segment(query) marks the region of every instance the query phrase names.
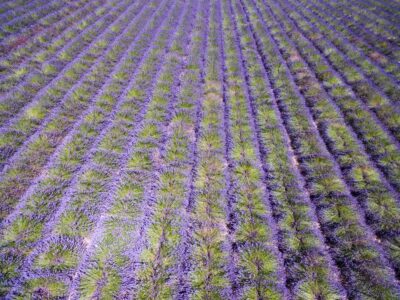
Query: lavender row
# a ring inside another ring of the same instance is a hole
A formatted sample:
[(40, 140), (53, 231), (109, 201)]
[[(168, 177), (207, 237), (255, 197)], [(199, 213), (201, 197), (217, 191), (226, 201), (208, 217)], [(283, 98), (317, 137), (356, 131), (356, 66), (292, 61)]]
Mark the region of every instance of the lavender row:
[(30, 0), (29, 2), (26, 0), (17, 0), (13, 1), (9, 0), (1, 0), (0, 3), (0, 13), (3, 13), (9, 10), (9, 9), (13, 9), (18, 8), (22, 6), (26, 5), (30, 3)]
[[(36, 26), (32, 28), (29, 27), (29, 31), (20, 34), (7, 41), (4, 41), (4, 45), (0, 49), (2, 56), (0, 63), (0, 78), (3, 79), (6, 75), (10, 76), (10, 74), (17, 71), (11, 67), (14, 65), (17, 70), (19, 65), (26, 59), (33, 56), (37, 51), (29, 51), (29, 49), (35, 49), (39, 50), (43, 47), (47, 46), (52, 39), (54, 39), (75, 22), (79, 23), (77, 18), (74, 22), (69, 21), (76, 15), (88, 8), (93, 6), (94, 13), (101, 13), (101, 8), (94, 9), (101, 4), (104, 6), (107, 5), (101, 0), (92, 2), (90, 1), (82, 0), (76, 3), (81, 7), (77, 10), (70, 6), (66, 6), (63, 10), (60, 11), (60, 15), (55, 16), (55, 20), (50, 20), (44, 25)], [(15, 73), (13, 76), (18, 77)]]
[(269, 298), (285, 298), (289, 296), (286, 287), (286, 274), (283, 264), (282, 256), (278, 248), (278, 231), (276, 227), (276, 220), (272, 215), (271, 202), (266, 187), (267, 174), (262, 163), (261, 152), (261, 145), (255, 123), (255, 112), (251, 104), (252, 100), (246, 80), (248, 74), (244, 70), (242, 54), (237, 34), (236, 27), (233, 23), (232, 8), (225, 0), (223, 6), (223, 31), (225, 55), (225, 63), (224, 74), (226, 119), (227, 149), (230, 178), (228, 193), (228, 203), (231, 207), (230, 220), (228, 227), (232, 235), (232, 253), (235, 272), (234, 285), (237, 296), (242, 299)]
[[(49, 165), (48, 171), (38, 184), (35, 190), (31, 192), (26, 200), (26, 206), (22, 208), (17, 217), (10, 220), (12, 225), (5, 227), (6, 231), (12, 231), (14, 226), (12, 224), (25, 223), (26, 218), (32, 216), (32, 221), (40, 222), (44, 220), (48, 220), (52, 215), (52, 211), (58, 209), (56, 196), (61, 197), (79, 163), (84, 159), (84, 155), (90, 146), (90, 142), (94, 142), (96, 137), (102, 132), (102, 126), (104, 126), (108, 117), (115, 115), (116, 100), (124, 85), (124, 81), (113, 77), (113, 80), (97, 98), (94, 110), (89, 112), (82, 118), (80, 126), (76, 128), (64, 147), (57, 151), (58, 156), (53, 160), (53, 166)], [(125, 62), (118, 71), (128, 71), (134, 67), (138, 61), (147, 44), (143, 42), (142, 49), (138, 47), (127, 53), (136, 56), (129, 61), (129, 63)], [(42, 201), (41, 211), (35, 205), (36, 201)], [(45, 201), (51, 201), (52, 206), (48, 206), (45, 210)], [(134, 50), (138, 51), (134, 55)], [(122, 109), (119, 105), (117, 109)], [(105, 136), (100, 136), (101, 140)], [(161, 19), (162, 15), (157, 17)], [(129, 43), (129, 38), (126, 42)], [(107, 127), (108, 131), (111, 128)], [(153, 27), (157, 25), (156, 22)]]
[[(387, 73), (355, 47), (345, 38), (341, 38), (340, 33), (328, 26), (325, 26), (325, 30), (323, 32), (325, 39), (329, 39), (332, 44), (345, 55), (347, 67), (343, 69), (347, 79), (352, 83), (367, 81), (377, 92), (388, 97), (388, 103), (395, 107), (399, 104), (400, 98), (400, 90), (397, 83), (397, 79)], [(296, 9), (297, 14), (292, 13), (293, 3), (287, 4), (291, 5), (286, 9), (302, 20), (307, 20), (309, 27), (313, 28), (313, 32), (309, 38), (318, 39), (314, 37), (317, 35), (321, 38), (322, 34), (318, 27), (326, 25), (322, 21), (314, 19), (310, 19), (309, 14), (301, 12), (301, 8)], [(285, 0), (280, 3), (285, 4)], [(318, 28), (316, 33), (315, 28)]]
[[(118, 17), (120, 13), (129, 7), (129, 3), (123, 2), (120, 4), (83, 31), (75, 38), (68, 43), (59, 51), (62, 55), (54, 57), (49, 61), (31, 61), (31, 72), (22, 78), (22, 81), (10, 88), (6, 88), (1, 100), (0, 111), (0, 123), (2, 126), (2, 131), (23, 113), (23, 108), (35, 100), (53, 89), (55, 85), (60, 84), (60, 79), (64, 76), (67, 83), (73, 81), (77, 71), (84, 72), (87, 68), (86, 61), (82, 61), (82, 57), (87, 54), (91, 47), (95, 45), (100, 46), (101, 39), (105, 34), (107, 26), (113, 23), (118, 24)], [(75, 73), (73, 68), (77, 69)]]
[(14, 9), (25, 6), (25, 5), (29, 4), (28, 1), (24, 0), (17, 0), (13, 1), (9, 0), (10, 1), (1, 1), (0, 6), (0, 13), (2, 14)]
[[(48, 158), (48, 156), (52, 154), (76, 121), (81, 113), (90, 107), (90, 104), (97, 90), (102, 85), (117, 59), (123, 50), (116, 40), (116, 32), (110, 31), (108, 34), (108, 39), (104, 39), (104, 41), (115, 42), (108, 45), (108, 42), (99, 47), (92, 47), (88, 54), (91, 57), (96, 59), (99, 63), (91, 65), (88, 73), (82, 75), (78, 82), (66, 90), (60, 106), (56, 108), (36, 133), (29, 138), (18, 152), (11, 159), (12, 164), (4, 170), (1, 183), (2, 189), (0, 193), (0, 198), (4, 200), (1, 207), (2, 218), (7, 215), (17, 202), (19, 198), (27, 189), (33, 180), (41, 171)], [(127, 10), (124, 16), (124, 24), (133, 23), (134, 19), (129, 16), (136, 13), (137, 9)], [(46, 103), (45, 101), (58, 100), (48, 97), (41, 100)], [(124, 35), (121, 26), (119, 34)], [(66, 82), (61, 83), (65, 88)], [(39, 125), (40, 124), (36, 124), (36, 129)]]
[[(343, 95), (350, 92), (350, 94), (354, 93), (356, 97), (365, 103), (365, 108), (370, 110), (389, 131), (398, 140), (400, 140), (400, 122), (398, 105), (392, 104), (388, 98), (375, 88), (373, 83), (365, 78), (361, 72), (358, 72), (356, 67), (352, 65), (349, 59), (344, 55), (333, 45), (328, 40), (318, 37), (310, 41), (321, 55), (324, 54), (328, 63), (327, 65), (328, 71), (333, 71), (337, 72), (338, 77), (331, 85), (347, 85), (346, 91), (343, 91)], [(315, 31), (312, 27), (306, 25), (296, 18), (296, 14), (292, 12), (293, 17), (289, 17), (286, 23), (292, 23), (296, 24), (296, 30), (308, 37), (312, 35)], [(286, 27), (291, 26), (285, 24)]]
[[(63, 44), (59, 50), (51, 56), (47, 57), (46, 51), (41, 52), (37, 57), (25, 63), (31, 68), (21, 70), (22, 76), (16, 75), (20, 80), (13, 82), (13, 75), (8, 76), (2, 80), (2, 89), (1, 106), (2, 112), (1, 123), (3, 127), (7, 120), (11, 118), (10, 113), (14, 114), (28, 103), (27, 97), (32, 98), (36, 96), (50, 85), (55, 83), (57, 76), (64, 68), (73, 65), (73, 59), (82, 55), (82, 51), (87, 50), (89, 45), (92, 43), (96, 36), (101, 34), (109, 24), (113, 22), (117, 17), (121, 10), (128, 7), (126, 3), (124, 8), (121, 3), (120, 7), (116, 6), (108, 12), (104, 14), (93, 24), (91, 24), (71, 40), (67, 43)], [(14, 99), (14, 106), (11, 104), (12, 96)], [(6, 109), (11, 110), (8, 115)]]
[(208, 2), (200, 10), (191, 39), (191, 43), (186, 66), (182, 69), (180, 89), (177, 93), (174, 111), (166, 131), (165, 146), (156, 162), (156, 169), (159, 174), (159, 178), (153, 209), (153, 215), (147, 227), (146, 236), (148, 241), (138, 255), (141, 264), (137, 266), (135, 281), (138, 283), (134, 293), (135, 298), (140, 299), (173, 298), (189, 294), (187, 278), (183, 273), (189, 263), (183, 256), (184, 249), (188, 244), (184, 237), (187, 229), (188, 216), (187, 212), (193, 193), (193, 171), (195, 167), (196, 143), (199, 123), (201, 116), (201, 99), (204, 71), (204, 65), (207, 34)]
[(0, 25), (11, 22), (15, 19), (27, 13), (25, 12), (36, 8), (40, 9), (46, 1), (42, 0), (38, 0), (40, 1), (33, 1), (24, 5), (17, 6), (13, 8), (6, 11), (1, 10), (0, 8)]
[[(306, 3), (303, 1), (301, 6), (296, 5), (299, 9), (303, 8), (303, 13), (307, 15), (311, 19), (317, 19), (329, 29), (331, 28), (339, 34), (341, 34), (347, 39), (349, 44), (351, 44), (360, 49), (372, 60), (372, 62), (382, 67), (386, 73), (393, 75), (397, 82), (400, 80), (400, 68), (396, 61), (387, 56), (387, 53), (380, 48), (375, 47), (366, 41), (359, 37), (359, 34), (351, 28), (345, 26), (334, 17), (325, 13), (325, 11), (319, 9), (317, 1), (310, 1)], [(367, 61), (361, 63), (367, 74), (372, 73), (374, 66)], [(334, 42), (336, 39), (330, 39)]]
[[(77, 271), (72, 292), (72, 298), (84, 297), (90, 297), (96, 292), (103, 297), (111, 296), (123, 298), (132, 297), (134, 276), (137, 265), (137, 249), (143, 246), (144, 227), (151, 214), (147, 209), (152, 207), (153, 193), (156, 187), (157, 176), (155, 172), (156, 164), (151, 161), (158, 158), (165, 140), (164, 134), (173, 110), (174, 100), (172, 95), (178, 84), (180, 69), (183, 63), (182, 51), (187, 45), (192, 26), (191, 23), (196, 14), (195, 1), (184, 6), (177, 5), (180, 12), (179, 18), (174, 14), (167, 25), (177, 30), (168, 42), (171, 51), (162, 53), (157, 49), (153, 49), (149, 58), (153, 59), (158, 55), (164, 62), (161, 68), (153, 69), (158, 73), (154, 76), (155, 85), (151, 87), (140, 116), (136, 121), (136, 126), (131, 129), (130, 135), (115, 171), (120, 171), (119, 176), (112, 180), (102, 209), (104, 217), (99, 220), (91, 237), (92, 243), (87, 247), (87, 251), (82, 259)], [(110, 283), (101, 290), (96, 287), (103, 280), (98, 275), (100, 269)], [(138, 76), (148, 77), (143, 72), (148, 70), (143, 70)], [(172, 24), (178, 20), (180, 24)], [(139, 94), (137, 98), (143, 97)]]
[[(373, 117), (377, 116), (377, 123), (382, 123), (381, 126), (388, 127), (393, 135), (399, 138), (398, 129), (400, 125), (398, 118), (399, 111), (395, 105), (390, 105), (389, 100), (374, 89), (370, 82), (364, 79), (360, 73), (352, 74), (355, 71), (349, 63), (346, 57), (340, 54), (335, 47), (330, 47), (329, 42), (325, 41), (320, 38), (314, 38), (311, 42), (313, 43), (317, 50), (322, 55), (326, 55), (326, 59), (328, 62), (326, 67), (325, 74), (329, 75), (331, 71), (335, 73), (340, 72), (344, 74), (344, 78), (337, 74), (341, 78), (332, 78), (330, 85), (334, 86), (337, 85), (346, 87), (344, 91), (340, 94), (344, 95), (348, 94), (351, 96), (355, 91), (356, 96), (363, 101), (367, 105), (363, 105), (368, 112), (370, 106), (370, 109), (373, 114)], [(303, 24), (301, 29), (295, 28), (305, 34), (312, 35), (307, 31), (311, 31), (310, 27)], [(393, 143), (397, 144), (397, 141), (393, 140)], [(298, 25), (301, 21), (296, 21)], [(330, 64), (333, 68), (328, 68)], [(285, 24), (286, 27), (291, 26)], [(347, 82), (348, 87), (345, 86)]]
[[(107, 56), (110, 61), (108, 61), (109, 68), (105, 69), (107, 74), (104, 84), (98, 87), (96, 93), (92, 95), (92, 105), (85, 111), (81, 115), (77, 120), (69, 132), (59, 128), (67, 134), (62, 141), (54, 150), (43, 170), (46, 170), (61, 166), (65, 171), (61, 172), (65, 180), (70, 179), (79, 168), (78, 165), (84, 161), (86, 156), (90, 154), (89, 146), (95, 149), (94, 145), (91, 144), (101, 133), (106, 124), (109, 123), (117, 108), (116, 102), (122, 92), (123, 85), (128, 79), (126, 75), (132, 72), (139, 66), (142, 60), (141, 56), (152, 42), (150, 36), (143, 36), (145, 28), (149, 31), (154, 29), (158, 23), (153, 21), (153, 28), (149, 28), (143, 27), (141, 31), (138, 27), (144, 25), (146, 18), (149, 23), (154, 10), (151, 5), (143, 10), (131, 20), (131, 25), (126, 27), (121, 35), (111, 46)], [(28, 189), (24, 196), (17, 202), (20, 209), (22, 203), (26, 203), (26, 198), (31, 196), (31, 191), (35, 189), (35, 184), (40, 184), (41, 180), (47, 176), (47, 172), (43, 172)], [(93, 69), (101, 75), (101, 69)], [(18, 208), (11, 216), (16, 215), (19, 210)], [(10, 222), (10, 217), (5, 221)], [(57, 175), (58, 171), (53, 173)], [(56, 188), (53, 184), (53, 190)], [(160, 21), (157, 17), (155, 20)]]
[[(74, 38), (64, 45), (56, 52), (52, 50), (46, 50), (39, 52), (35, 58), (27, 62), (19, 69), (16, 72), (21, 75), (18, 82), (13, 82), (13, 75), (5, 79), (4, 86), (5, 84), (4, 93), (1, 101), (2, 114), (1, 131), (3, 131), (22, 115), (27, 106), (32, 105), (33, 100), (39, 98), (49, 90), (51, 91), (55, 84), (62, 79), (72, 81), (74, 80), (74, 67), (84, 71), (85, 69), (82, 59), (93, 46), (99, 47), (99, 44), (106, 33), (107, 25), (120, 22), (117, 17), (118, 13), (127, 8), (129, 4), (125, 3), (125, 7), (121, 5), (120, 9), (114, 9), (98, 18), (93, 24), (78, 34)], [(110, 23), (105, 23), (108, 17)], [(111, 14), (116, 19), (110, 18)], [(97, 39), (94, 35), (98, 34)], [(7, 108), (10, 112), (6, 112)]]
[[(46, 2), (43, 2), (39, 1), (31, 3), (32, 7), (26, 11), (22, 11), (22, 13), (18, 16), (18, 8), (11, 11), (10, 15), (11, 19), (7, 20), (7, 15), (3, 17), (4, 22), (1, 22), (1, 29), (0, 29), (3, 33), (6, 32), (13, 33), (14, 27), (13, 29), (14, 24), (17, 29), (28, 27), (31, 25), (35, 25), (35, 22), (40, 20), (40, 17), (46, 17), (49, 12), (48, 9), (54, 7), (55, 11), (63, 6), (55, 0), (51, 0)], [(42, 16), (40, 14), (40, 13), (43, 9), (46, 13)], [(14, 12), (16, 14), (15, 18), (11, 17)]]
[[(96, 223), (102, 220), (97, 218), (103, 215), (108, 204), (107, 199), (104, 198), (107, 183), (98, 181), (102, 179), (105, 180), (107, 175), (111, 172), (117, 172), (122, 166), (115, 166), (117, 169), (107, 168), (107, 161), (100, 164), (94, 164), (89, 166), (77, 184), (80, 194), (72, 197), (71, 202), (58, 214), (61, 218), (53, 224), (56, 227), (65, 225), (63, 217), (68, 216), (74, 213), (73, 220), (69, 218), (68, 221), (77, 222), (81, 221), (87, 224), (84, 228), (80, 227), (77, 231), (70, 231), (69, 226), (61, 227), (68, 231), (51, 230), (50, 236), (46, 239), (33, 255), (33, 259), (38, 253), (45, 255), (53, 253), (53, 249), (57, 247), (58, 244), (64, 240), (72, 240), (81, 245), (79, 249), (74, 247), (70, 249), (73, 252), (82, 252), (86, 247), (89, 248), (92, 238), (90, 230)], [(31, 271), (27, 286), (30, 286), (30, 282), (34, 282), (39, 279), (43, 279), (49, 282), (57, 282), (64, 284), (68, 282), (67, 278), (71, 278), (70, 274), (74, 272), (75, 265), (73, 264), (66, 270), (55, 272), (48, 274), (46, 265), (39, 266), (36, 270)], [(96, 188), (95, 196), (90, 199), (85, 198), (86, 202), (83, 206), (81, 202), (85, 196), (83, 192), (84, 188), (91, 189)], [(176, 6), (170, 17), (169, 22), (177, 22), (177, 14), (180, 7)], [(165, 39), (170, 29), (166, 28), (157, 43), (161, 46), (162, 39)], [(159, 52), (165, 49), (162, 48), (148, 58), (153, 59), (157, 58), (163, 59)], [(87, 176), (91, 176), (93, 185), (87, 186)], [(105, 298), (108, 291), (102, 291), (100, 288), (97, 292), (104, 293)], [(109, 183), (109, 188), (112, 188), (113, 183)], [(146, 76), (151, 76), (152, 73), (147, 73)], [(144, 64), (143, 68), (149, 65)], [(170, 28), (174, 28), (172, 23)], [(53, 230), (54, 226), (49, 226)], [(156, 67), (153, 72), (157, 70)]]
[(69, 14), (72, 10), (76, 10), (75, 5), (80, 6), (80, 1), (78, 1), (73, 5), (64, 5), (61, 9), (50, 14), (46, 17), (40, 20), (37, 24), (30, 26), (25, 27), (18, 33), (11, 35), (6, 38), (1, 40), (0, 47), (0, 53), (5, 56), (10, 55), (12, 50), (16, 49), (25, 43), (29, 40), (33, 38), (45, 29), (51, 29), (52, 25), (63, 17)]
[[(316, 76), (325, 89), (335, 101), (344, 114), (345, 119), (355, 130), (374, 160), (377, 161), (379, 167), (388, 177), (390, 182), (399, 190), (399, 178), (398, 167), (400, 160), (397, 143), (392, 141), (389, 135), (385, 132), (368, 112), (368, 108), (365, 107), (345, 84), (345, 80), (337, 73), (329, 67), (329, 62), (318, 49), (316, 49), (310, 40), (308, 40), (288, 19), (283, 22), (284, 30), (292, 39), (296, 45), (299, 52), (310, 65), (314, 71)], [(368, 118), (368, 122), (363, 122), (360, 116)], [(392, 112), (390, 113), (395, 116), (397, 114)], [(301, 70), (301, 64), (297, 67)], [(357, 114), (353, 113), (357, 109)], [(291, 55), (295, 56), (296, 52)]]
[[(315, 121), (321, 135), (329, 150), (336, 159), (350, 190), (364, 210), (366, 217), (366, 223), (371, 226), (377, 236), (381, 240), (383, 248), (388, 252), (396, 271), (400, 271), (400, 262), (395, 249), (400, 246), (397, 237), (400, 232), (400, 205), (396, 199), (396, 194), (392, 192), (379, 172), (369, 160), (362, 147), (358, 144), (357, 136), (346, 127), (345, 122), (333, 100), (325, 91), (323, 85), (319, 83), (312, 70), (297, 52), (298, 48), (301, 52), (308, 47), (302, 43), (297, 49), (289, 40), (286, 44), (284, 39), (288, 40), (286, 33), (290, 34), (288, 30), (284, 33), (279, 33), (277, 29), (276, 39), (299, 88), (303, 95)], [(274, 22), (274, 17), (269, 15), (267, 17)]]
[(31, 61), (37, 64), (48, 60), (51, 54), (55, 54), (57, 50), (61, 49), (67, 42), (76, 36), (94, 20), (105, 14), (107, 7), (106, 2), (101, 0), (97, 1), (88, 1), (84, 0), (79, 2), (81, 7), (77, 10), (70, 7), (66, 7), (62, 17), (49, 28), (39, 28), (30, 36), (21, 36), (11, 47), (0, 61), (0, 82), (3, 91), (8, 87), (10, 88), (23, 80), (28, 74)]
[[(110, 124), (103, 133), (94, 149), (100, 148), (104, 150), (97, 151), (92, 155), (91, 163), (86, 165), (77, 179), (66, 194), (59, 201), (53, 208), (50, 204), (49, 209), (53, 210), (53, 217), (47, 215), (52, 211), (45, 212), (37, 211), (36, 216), (32, 215), (32, 222), (36, 221), (37, 226), (33, 228), (40, 235), (40, 230), (47, 237), (43, 240), (35, 239), (37, 242), (26, 240), (26, 250), (34, 248), (37, 249), (28, 256), (28, 261), (32, 267), (32, 261), (38, 253), (47, 249), (48, 245), (57, 240), (58, 235), (64, 236), (67, 241), (69, 236), (79, 235), (86, 233), (90, 225), (79, 227), (80, 222), (89, 222), (92, 227), (93, 224), (85, 214), (91, 211), (94, 213), (93, 209), (97, 207), (94, 202), (100, 200), (103, 192), (104, 183), (98, 181), (99, 177), (106, 179), (102, 174), (103, 171), (106, 175), (110, 170), (106, 165), (111, 162), (101, 155), (108, 148), (115, 150), (125, 144), (121, 137), (109, 146), (108, 139), (112, 138), (121, 130), (121, 126), (128, 125), (122, 121), (127, 120), (126, 111), (129, 107), (133, 113), (134, 107), (125, 101), (118, 106), (118, 111), (113, 111), (115, 116), (119, 119)], [(162, 19), (169, 10), (165, 10), (165, 4), (160, 9), (158, 19)], [(43, 266), (38, 268), (41, 270), (52, 269), (57, 270), (58, 266), (47, 266)], [(57, 179), (57, 171), (54, 175), (49, 177), (47, 183), (49, 183)], [(31, 215), (27, 209), (25, 216), (16, 221), (27, 219)], [(90, 198), (87, 192), (97, 187), (98, 194), (93, 191)], [(81, 204), (89, 210), (84, 211), (79, 208)], [(50, 186), (43, 182), (46, 189), (50, 192)], [(93, 215), (91, 221), (95, 222), (96, 215)], [(59, 164), (58, 168), (61, 172), (63, 165)], [(134, 113), (128, 116), (134, 118)], [(43, 230), (40, 229), (47, 223)], [(146, 38), (152, 38), (151, 34)], [(57, 199), (52, 198), (53, 203)], [(60, 269), (64, 269), (60, 261), (61, 265)], [(114, 85), (114, 89), (119, 87)], [(90, 210), (90, 205), (94, 205)], [(77, 211), (74, 213), (74, 207)], [(114, 154), (112, 150), (110, 154)], [(75, 226), (78, 226), (75, 231)], [(112, 92), (110, 85), (110, 92)]]
[(229, 259), (230, 247), (227, 224), (228, 219), (227, 212), (227, 190), (228, 186), (227, 175), (228, 170), (226, 157), (224, 113), (223, 84), (222, 70), (223, 64), (220, 24), (220, 17), (218, 1), (211, 1), (208, 24), (207, 48), (205, 66), (204, 86), (202, 100), (202, 118), (199, 125), (196, 143), (196, 167), (193, 180), (193, 196), (187, 210), (188, 216), (186, 226), (191, 229), (185, 234), (186, 244), (183, 251), (190, 263), (182, 270), (181, 281), (186, 288), (185, 294), (190, 298), (205, 299), (221, 299), (225, 297), (231, 300), (232, 296), (229, 277), (231, 266)]
[(342, 179), (338, 168), (319, 135), (303, 98), (298, 89), (280, 52), (256, 7), (250, 1), (246, 1), (244, 8), (246, 17), (257, 45), (258, 51), (262, 54), (264, 66), (270, 75), (271, 85), (278, 100), (278, 106), (291, 139), (291, 145), (298, 159), (300, 169), (305, 178), (307, 188), (310, 192), (310, 196), (316, 208), (318, 219), (327, 243), (330, 247), (329, 251), (338, 267), (342, 279), (342, 283), (349, 297), (355, 297), (366, 294), (376, 297), (384, 295), (387, 299), (395, 299), (398, 295), (399, 291), (393, 272), (387, 264), (379, 246), (366, 226), (358, 207)]
[[(384, 11), (383, 7), (387, 7), (381, 3), (377, 3), (373, 4), (374, 13), (370, 11), (370, 5), (372, 4), (367, 1), (361, 5), (357, 2), (351, 3), (346, 3), (342, 1), (336, 1), (340, 8), (341, 6), (346, 5), (346, 10), (348, 10), (351, 15), (355, 16), (356, 20), (363, 26), (373, 29), (374, 32), (381, 34), (388, 38), (389, 40), (395, 42), (398, 46), (400, 41), (398, 37), (400, 33), (398, 26), (393, 25), (400, 22), (395, 19), (396, 12), (398, 14), (399, 7), (393, 8), (392, 14), (381, 16)], [(388, 20), (392, 17), (397, 21)], [(381, 6), (381, 9), (378, 8)]]
[(373, 18), (377, 15), (383, 18), (375, 21), (382, 25), (389, 26), (389, 29), (395, 28), (400, 29), (400, 23), (399, 19), (400, 13), (400, 7), (399, 3), (396, 3), (392, 1), (380, 1), (369, 1), (363, 2), (357, 1), (353, 4), (363, 8), (364, 8), (370, 11), (371, 18)]
[[(77, 58), (72, 61), (69, 69), (54, 79), (55, 83), (45, 88), (41, 93), (37, 94), (24, 109), (7, 122), (9, 123), (3, 126), (0, 134), (1, 140), (0, 148), (1, 150), (1, 169), (12, 156), (16, 156), (17, 149), (20, 153), (22, 148), (18, 148), (24, 143), (27, 144), (28, 138), (39, 129), (44, 127), (61, 108), (59, 107), (55, 109), (56, 105), (62, 106), (74, 89), (82, 83), (84, 77), (88, 75), (94, 66), (94, 62), (99, 61), (103, 52), (107, 47), (107, 40), (111, 41), (122, 29), (120, 27), (118, 31), (105, 30), (98, 38), (96, 42), (86, 47), (86, 50)], [(125, 20), (116, 20), (117, 24), (126, 24), (127, 20), (125, 16)], [(137, 12), (140, 8), (134, 6)]]
[(293, 298), (311, 297), (316, 298), (332, 299), (343, 297), (343, 289), (338, 281), (338, 275), (330, 257), (326, 250), (326, 246), (320, 230), (314, 225), (318, 223), (315, 213), (315, 208), (310, 201), (308, 193), (303, 188), (304, 183), (297, 168), (297, 158), (293, 155), (290, 145), (290, 140), (284, 127), (274, 94), (268, 82), (268, 77), (257, 54), (256, 46), (247, 28), (240, 5), (234, 5), (235, 29), (241, 54), (239, 61), (242, 61), (248, 87), (252, 113), (259, 142), (263, 165), (267, 172), (266, 183), (269, 193), (268, 199), (271, 203), (272, 214), (277, 224), (278, 247), (282, 253), (286, 270), (286, 284)]
[[(399, 32), (397, 28), (388, 28), (390, 27), (380, 24), (386, 20), (377, 15), (371, 15), (368, 11), (368, 9), (357, 9), (357, 7), (352, 4), (344, 6), (344, 2), (339, 0), (334, 3), (324, 3), (329, 5), (329, 7), (336, 9), (336, 5), (340, 11), (341, 10), (355, 17), (355, 24), (363, 27), (378, 37), (388, 41), (388, 42), (393, 44), (398, 50), (400, 45), (400, 41), (398, 36)], [(341, 8), (344, 7), (344, 9)]]
[[(368, 0), (364, 2), (362, 1), (356, 1), (352, 4), (359, 7), (363, 7), (367, 10), (372, 14), (371, 16), (379, 15), (381, 14), (386, 16), (389, 17), (395, 18), (395, 16), (400, 14), (398, 10), (400, 8), (400, 4), (398, 0), (390, 1), (385, 0), (381, 1), (372, 0)], [(364, 4), (368, 4), (371, 6), (369, 7), (368, 7)], [(396, 19), (397, 23), (400, 21)]]
[[(388, 46), (385, 42), (377, 43), (375, 39), (370, 39), (369, 36), (361, 37), (359, 33), (355, 28), (347, 26), (345, 25), (351, 24), (352, 20), (351, 16), (346, 16), (345, 21), (339, 22), (334, 16), (328, 15), (325, 12), (321, 11), (323, 18), (328, 22), (334, 23), (335, 28), (336, 28), (343, 33), (352, 36), (351, 41), (356, 44), (359, 45), (365, 49), (369, 49), (369, 56), (376, 61), (381, 64), (385, 66), (385, 70), (393, 73), (398, 80), (400, 78), (399, 69), (399, 64), (393, 54), (388, 48)], [(316, 15), (320, 10), (318, 2), (313, 2), (313, 6), (310, 8)]]
[[(320, 11), (324, 15), (323, 19), (330, 22), (334, 23), (336, 28), (340, 31), (351, 35), (353, 41), (367, 49), (369, 48), (371, 58), (378, 63), (385, 65), (385, 69), (390, 72), (393, 72), (399, 79), (399, 68), (398, 55), (400, 52), (397, 46), (397, 50), (386, 41), (375, 37), (368, 30), (367, 26), (363, 23), (372, 21), (364, 20), (360, 25), (366, 32), (360, 35), (360, 29), (353, 25), (356, 19), (360, 18), (356, 16), (339, 14), (333, 15), (327, 15), (325, 11)], [(322, 3), (314, 1), (312, 10), (316, 14), (321, 8), (323, 9), (326, 7), (321, 7)], [(327, 3), (327, 4), (332, 11), (336, 10)]]
[(40, 22), (40, 20), (45, 18), (49, 15), (57, 13), (64, 5), (70, 5), (72, 4), (62, 2), (57, 0), (50, 0), (43, 5), (35, 8), (31, 11), (3, 24), (0, 29), (0, 43), (6, 38), (12, 34), (16, 34), (20, 32), (24, 28), (35, 25)]
[[(9, 163), (22, 152), (25, 150), (21, 145), (28, 145), (35, 137), (34, 133), (36, 132), (36, 137), (40, 134), (41, 130), (45, 128), (58, 114), (64, 110), (68, 110), (68, 100), (85, 81), (92, 81), (92, 85), (100, 85), (92, 77), (94, 76), (93, 69), (96, 65), (96, 62), (105, 63), (101, 61), (107, 53), (107, 43), (112, 41), (117, 34), (121, 34), (122, 30), (121, 25), (128, 24), (129, 18), (127, 15), (129, 10), (125, 12), (125, 17), (116, 21), (116, 25), (120, 26), (117, 30), (106, 30), (103, 34), (98, 37), (98, 41), (89, 47), (84, 54), (71, 68), (66, 74), (60, 74), (63, 75), (57, 83), (47, 90), (45, 95), (33, 100), (21, 113), (13, 118), (10, 122), (9, 127), (2, 127), (3, 131), (0, 135), (2, 138), (2, 160), (1, 165), (3, 168), (5, 163)], [(144, 6), (137, 5), (132, 8), (130, 13), (137, 13)], [(108, 58), (112, 64), (116, 59), (115, 54), (110, 53)], [(76, 99), (80, 95), (75, 95)], [(56, 107), (57, 103), (60, 106)]]
[(323, 10), (327, 9), (331, 12), (331, 16), (335, 18), (348, 28), (352, 30), (361, 38), (377, 49), (380, 52), (388, 56), (391, 61), (397, 64), (400, 58), (400, 51), (399, 46), (391, 42), (391, 39), (386, 38), (381, 36), (377, 33), (372, 32), (372, 29), (368, 28), (361, 23), (361, 24), (354, 23), (354, 19), (349, 11), (346, 13), (347, 8), (343, 6), (341, 11), (337, 10), (328, 3), (318, 2), (318, 9)]
[(394, 3), (383, 2), (379, 1), (372, 1), (366, 0), (368, 1), (353, 1), (351, 8), (354, 10), (364, 10), (364, 14), (366, 14), (383, 29), (386, 28), (393, 32), (398, 32), (400, 28), (400, 23), (398, 19), (400, 15), (399, 11), (400, 7)]

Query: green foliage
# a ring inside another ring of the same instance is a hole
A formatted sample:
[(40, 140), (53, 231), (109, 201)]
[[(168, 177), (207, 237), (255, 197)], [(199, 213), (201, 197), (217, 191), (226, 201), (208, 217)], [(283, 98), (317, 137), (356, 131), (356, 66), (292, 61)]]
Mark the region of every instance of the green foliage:
[(95, 265), (88, 270), (87, 270), (81, 280), (80, 285), (80, 295), (81, 299), (93, 299), (94, 297), (98, 297), (102, 299), (112, 299), (113, 297), (120, 288), (121, 280), (120, 276), (110, 267), (101, 265)]
[(32, 224), (28, 218), (22, 216), (16, 219), (12, 224), (8, 226), (4, 232), (1, 244), (10, 246), (17, 245), (23, 243), (28, 243), (36, 240), (40, 235), (43, 224)]
[(48, 278), (37, 278), (28, 280), (24, 287), (23, 296), (18, 296), (17, 299), (26, 299), (26, 295), (30, 295), (34, 299), (38, 297), (44, 299), (55, 299), (60, 298), (65, 296), (68, 290), (67, 286), (64, 283), (54, 279)]
[(37, 258), (34, 263), (35, 267), (40, 268), (49, 269), (53, 271), (61, 271), (67, 269), (72, 268), (76, 266), (78, 261), (78, 254), (76, 249), (71, 248), (61, 242), (57, 243), (51, 245), (49, 249), (45, 252), (41, 253)]
[(86, 216), (82, 215), (78, 218), (75, 212), (71, 210), (62, 215), (60, 220), (56, 226), (55, 228), (55, 232), (59, 235), (64, 235), (73, 237), (78, 235), (83, 236), (87, 233), (90, 227), (89, 220)]
[(49, 76), (47, 75), (51, 75), (53, 74), (57, 71), (56, 67), (50, 64), (44, 64), (42, 68), (42, 70), (43, 74)]

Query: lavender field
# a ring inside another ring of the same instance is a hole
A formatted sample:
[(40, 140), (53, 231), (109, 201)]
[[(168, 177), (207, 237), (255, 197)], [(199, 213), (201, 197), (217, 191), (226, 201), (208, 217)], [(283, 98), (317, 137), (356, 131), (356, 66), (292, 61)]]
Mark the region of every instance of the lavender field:
[(359, 299), (400, 299), (400, 0), (30, 0), (0, 0), (0, 299), (284, 299), (322, 300)]

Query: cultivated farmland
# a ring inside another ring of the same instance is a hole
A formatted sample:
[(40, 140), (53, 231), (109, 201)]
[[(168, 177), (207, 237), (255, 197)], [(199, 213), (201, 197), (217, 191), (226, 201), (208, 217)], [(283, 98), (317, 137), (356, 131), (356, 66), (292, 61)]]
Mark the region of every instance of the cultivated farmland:
[(0, 299), (295, 299), (312, 300), (371, 299), (400, 300), (400, 0), (141, 0), (0, 0)]

